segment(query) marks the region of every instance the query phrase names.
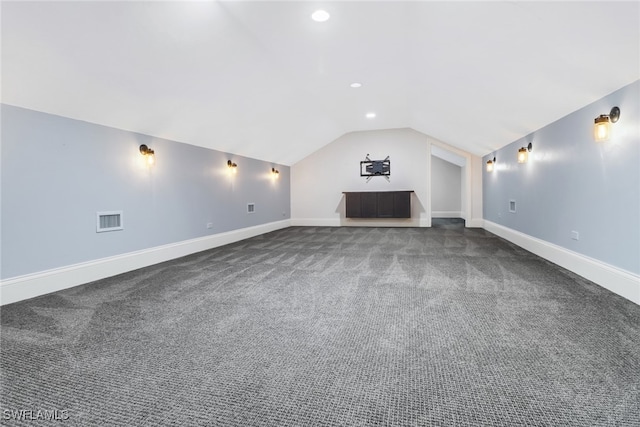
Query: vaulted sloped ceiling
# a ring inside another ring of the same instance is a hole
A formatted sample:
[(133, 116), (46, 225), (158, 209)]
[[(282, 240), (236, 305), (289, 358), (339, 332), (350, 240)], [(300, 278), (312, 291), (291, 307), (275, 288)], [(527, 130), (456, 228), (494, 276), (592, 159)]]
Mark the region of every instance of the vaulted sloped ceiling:
[[(292, 164), (349, 131), (409, 127), (480, 156), (518, 139), (640, 78), (640, 2), (541, 2), (323, 1), (121, 2), (2, 2), (2, 102), (14, 105), (283, 164)], [(332, 18), (321, 24), (309, 18), (319, 7), (329, 12)], [(376, 112), (375, 119), (365, 118), (367, 112)], [(356, 89), (349, 87), (355, 81), (363, 85)]]

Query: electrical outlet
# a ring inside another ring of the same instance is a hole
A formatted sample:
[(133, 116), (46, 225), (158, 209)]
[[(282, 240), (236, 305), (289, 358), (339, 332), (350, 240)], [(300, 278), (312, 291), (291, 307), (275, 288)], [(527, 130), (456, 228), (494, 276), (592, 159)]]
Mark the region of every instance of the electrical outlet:
[(206, 224), (206, 228), (209, 229), (211, 229), (213, 226), (214, 225), (210, 222)]
[(579, 232), (575, 231), (571, 231), (571, 239), (578, 241), (579, 239)]

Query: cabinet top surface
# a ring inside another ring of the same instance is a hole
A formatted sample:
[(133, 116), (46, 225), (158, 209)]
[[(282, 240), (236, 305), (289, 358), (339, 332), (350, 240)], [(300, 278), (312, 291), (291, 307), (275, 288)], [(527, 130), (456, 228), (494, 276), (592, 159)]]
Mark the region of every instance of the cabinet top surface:
[(344, 194), (363, 193), (412, 193), (415, 191), (411, 190), (391, 190), (379, 191), (375, 191), (371, 190), (373, 191), (345, 191), (341, 192)]

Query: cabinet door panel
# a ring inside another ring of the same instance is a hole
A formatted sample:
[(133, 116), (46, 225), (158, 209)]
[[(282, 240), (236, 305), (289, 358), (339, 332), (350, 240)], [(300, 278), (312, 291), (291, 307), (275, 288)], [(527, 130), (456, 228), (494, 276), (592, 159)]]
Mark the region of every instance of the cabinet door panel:
[(394, 206), (393, 211), (394, 211), (393, 216), (396, 218), (411, 218), (411, 192), (397, 192), (393, 194), (393, 202)]
[(373, 218), (377, 217), (377, 194), (374, 192), (362, 192), (361, 195), (361, 217), (366, 218)]
[(378, 207), (377, 216), (381, 218), (390, 218), (394, 217), (394, 193), (390, 192), (382, 192), (378, 194), (377, 200), (378, 202)]
[(362, 216), (361, 211), (361, 193), (346, 193), (346, 217), (351, 218), (359, 218)]

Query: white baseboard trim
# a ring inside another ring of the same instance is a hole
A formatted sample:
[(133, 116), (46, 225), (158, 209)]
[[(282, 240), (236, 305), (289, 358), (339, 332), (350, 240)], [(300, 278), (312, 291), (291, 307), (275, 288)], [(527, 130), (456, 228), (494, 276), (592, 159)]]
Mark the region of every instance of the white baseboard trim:
[(421, 217), (419, 221), (419, 227), (424, 227), (428, 228), (432, 226), (432, 218), (430, 217)]
[(235, 242), (291, 226), (291, 220), (283, 220), (221, 233), (213, 235), (174, 243), (100, 259), (26, 275), (11, 278), (0, 281), (0, 306), (69, 288), (144, 267)]
[(484, 219), (484, 228), (488, 231), (501, 237), (531, 252), (579, 275), (635, 303), (640, 305), (640, 276), (567, 249), (492, 222)]
[(463, 212), (459, 211), (432, 211), (431, 217), (434, 218), (464, 218)]
[(465, 222), (465, 226), (468, 228), (484, 228), (484, 223), (485, 223), (484, 219), (473, 218), (470, 220)]

